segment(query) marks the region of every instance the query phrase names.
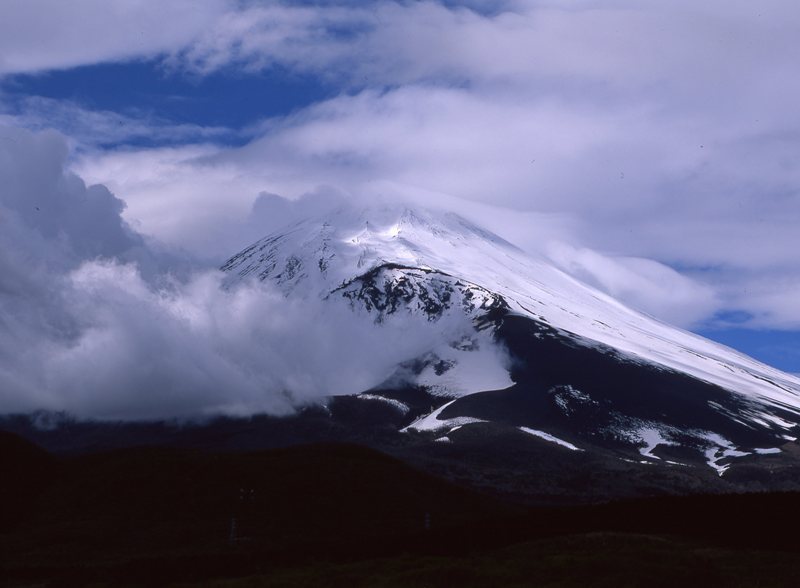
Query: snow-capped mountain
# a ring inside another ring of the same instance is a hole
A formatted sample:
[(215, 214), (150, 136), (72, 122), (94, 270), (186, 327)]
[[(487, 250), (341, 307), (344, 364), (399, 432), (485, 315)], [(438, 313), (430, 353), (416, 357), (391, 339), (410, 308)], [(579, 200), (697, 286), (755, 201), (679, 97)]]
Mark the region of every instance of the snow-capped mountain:
[[(430, 431), (442, 442), (457, 441), (458, 429), (480, 422), (504, 424), (568, 451), (603, 447), (640, 460), (707, 464), (722, 474), (734, 458), (780, 452), (783, 444), (796, 440), (800, 413), (800, 380), (728, 348), (663, 323), (630, 308), (453, 213), (387, 208), (359, 211), (341, 210), (324, 218), (305, 220), (256, 242), (224, 263), (229, 288), (248, 278), (269, 281), (290, 297), (322, 299), (368, 317), (379, 329), (386, 320), (421, 320), (443, 324), (459, 318), (470, 326), (466, 333), (399, 365), (384, 384), (361, 395), (366, 400), (391, 402), (409, 416), (405, 431)], [(410, 389), (428, 394), (437, 408), (420, 412), (403, 399)]]

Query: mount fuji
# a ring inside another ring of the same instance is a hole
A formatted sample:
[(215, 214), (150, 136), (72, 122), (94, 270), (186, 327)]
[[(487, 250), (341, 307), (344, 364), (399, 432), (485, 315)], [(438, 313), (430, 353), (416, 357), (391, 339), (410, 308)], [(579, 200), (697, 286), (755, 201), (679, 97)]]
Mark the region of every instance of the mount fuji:
[(291, 299), (321, 301), (332, 312), (346, 313), (386, 333), (385, 346), (395, 345), (399, 326), (416, 325), (440, 333), (437, 343), (399, 360), (381, 381), (368, 389), (335, 391), (329, 406), (363, 404), (389, 410), (397, 432), (453, 447), (498, 434), (512, 435), (521, 443), (531, 440), (560, 455), (600, 455), (623, 462), (707, 471), (723, 476), (728, 470), (795, 455), (800, 430), (800, 380), (728, 348), (656, 320), (571, 277), (546, 260), (528, 254), (498, 236), (450, 212), (392, 207), (361, 210), (341, 209), (323, 217), (304, 220), (269, 235), (230, 258), (222, 267), (229, 289), (249, 280), (267, 281)]

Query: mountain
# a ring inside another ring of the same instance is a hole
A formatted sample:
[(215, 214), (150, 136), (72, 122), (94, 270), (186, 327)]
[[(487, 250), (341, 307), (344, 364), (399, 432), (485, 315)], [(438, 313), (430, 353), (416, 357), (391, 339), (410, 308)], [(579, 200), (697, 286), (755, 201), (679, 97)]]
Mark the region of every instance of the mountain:
[(601, 452), (618, 460), (683, 468), (711, 468), (721, 476), (734, 464), (749, 464), (791, 454), (800, 431), (800, 380), (733, 350), (664, 323), (632, 309), (455, 214), (429, 210), (387, 207), (354, 211), (344, 208), (324, 217), (305, 220), (265, 237), (228, 260), (223, 266), (230, 289), (247, 280), (267, 281), (291, 299), (321, 301), (333, 312), (346, 312), (386, 334), (385, 346), (394, 345), (392, 325), (416, 325), (441, 332), (440, 341), (412, 357), (402, 358), (384, 380), (368, 390), (345, 390), (361, 402), (385, 404), (397, 412), (401, 433), (429, 436), (433, 442), (457, 444), (470, 438), (475, 431), (502, 431), (550, 445), (555, 453)]

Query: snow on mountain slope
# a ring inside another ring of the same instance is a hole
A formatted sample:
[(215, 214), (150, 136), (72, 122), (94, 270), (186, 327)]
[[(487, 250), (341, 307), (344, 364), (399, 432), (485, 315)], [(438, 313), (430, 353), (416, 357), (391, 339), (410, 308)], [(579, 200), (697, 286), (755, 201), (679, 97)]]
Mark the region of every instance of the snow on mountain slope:
[[(358, 299), (376, 314), (376, 320), (403, 307), (406, 311), (424, 313), (431, 321), (450, 308), (460, 307), (473, 318), (500, 306), (574, 336), (583, 345), (601, 344), (615, 349), (633, 360), (663, 366), (746, 396), (756, 401), (800, 415), (800, 380), (711, 341), (657, 321), (572, 278), (544, 260), (529, 255), (495, 235), (452, 213), (404, 208), (385, 208), (356, 211), (343, 209), (327, 217), (304, 221), (264, 238), (230, 259), (222, 268), (230, 274), (228, 285), (252, 277), (273, 282), (288, 295), (326, 297), (341, 295), (355, 303)], [(789, 428), (795, 425), (769, 412), (759, 412), (751, 417)]]

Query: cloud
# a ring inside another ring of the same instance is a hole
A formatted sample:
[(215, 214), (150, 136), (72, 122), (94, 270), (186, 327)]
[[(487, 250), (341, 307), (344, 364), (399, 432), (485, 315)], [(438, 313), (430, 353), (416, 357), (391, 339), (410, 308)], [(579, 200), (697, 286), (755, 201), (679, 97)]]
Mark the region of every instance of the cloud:
[[(726, 287), (723, 291), (728, 298), (726, 302), (728, 307), (745, 309), (749, 316), (745, 322), (745, 326), (760, 329), (795, 330), (800, 331), (800, 309), (797, 302), (800, 291), (800, 275), (791, 270), (776, 276), (770, 269), (748, 272), (744, 276), (725, 274)], [(720, 321), (723, 325), (726, 321)]]
[(80, 157), (72, 166), (82, 177), (105, 185), (116, 194), (124, 194), (127, 205), (125, 216), (137, 229), (169, 245), (189, 251), (196, 255), (219, 263), (245, 245), (241, 238), (240, 229), (245, 222), (259, 193), (270, 190), (271, 184), (258, 169), (250, 171), (236, 165), (218, 161), (217, 157), (225, 149), (211, 144), (139, 149), (126, 148), (104, 151), (93, 151)]
[[(459, 313), (438, 322), (402, 317), (390, 318), (377, 327), (367, 312), (353, 312), (346, 300), (328, 301), (286, 297), (258, 281), (225, 289), (220, 271), (205, 269), (175, 274), (175, 260), (169, 259), (170, 274), (159, 271), (162, 252), (136, 232), (120, 217), (124, 204), (102, 185), (86, 186), (80, 178), (64, 169), (67, 151), (63, 136), (3, 128), (0, 150), (0, 266), (0, 412), (65, 411), (78, 416), (105, 419), (199, 418), (216, 414), (246, 415), (257, 413), (285, 414), (334, 394), (360, 392), (378, 384), (391, 375), (398, 363), (418, 357), (473, 330), (467, 317)], [(251, 212), (254, 220), (280, 222), (330, 206), (338, 196), (316, 193), (290, 205), (275, 195), (261, 194)]]
[(113, 2), (101, 0), (75, 0), (67, 3), (56, 0), (6, 0), (0, 7), (0, 74), (29, 73), (120, 60), (152, 58), (184, 47), (213, 24), (232, 7), (232, 3), (222, 0), (210, 0), (198, 3), (187, 0), (168, 0), (157, 5), (141, 0), (124, 0)]
[(565, 243), (550, 243), (549, 255), (564, 270), (585, 282), (621, 300), (625, 300), (633, 306), (678, 326), (689, 328), (712, 315), (718, 306), (714, 291), (708, 286), (697, 282), (658, 262), (647, 259), (628, 257), (611, 257), (585, 248), (577, 249)]
[(141, 144), (152, 145), (196, 143), (208, 141), (222, 142), (247, 136), (246, 134), (222, 127), (210, 127), (187, 123), (174, 123), (144, 112), (123, 114), (111, 111), (89, 110), (73, 102), (36, 96), (27, 96), (15, 101), (15, 104), (0, 105), (6, 112), (0, 115), (0, 124), (36, 130), (55, 129), (69, 137), (75, 147), (83, 150), (130, 144)]
[[(14, 334), (29, 334), (23, 356), (1, 358), (2, 411), (61, 410), (83, 417), (122, 419), (194, 418), (217, 414), (244, 416), (256, 413), (286, 414), (337, 393), (355, 393), (377, 385), (387, 378), (398, 363), (421, 355), (443, 342), (443, 325), (411, 320), (388, 321), (376, 329), (369, 316), (353, 314), (348, 306), (303, 300), (288, 300), (262, 284), (250, 284), (231, 291), (222, 288), (219, 272), (196, 274), (190, 281), (157, 290), (144, 281), (133, 266), (109, 262), (89, 262), (54, 281), (53, 299), (55, 316), (72, 327), (66, 338), (48, 336), (42, 325), (11, 323)], [(452, 325), (451, 336), (469, 325)]]
[(231, 10), (167, 59), (175, 66), (203, 73), (231, 66), (256, 70), (278, 66), (345, 79), (361, 87), (377, 82), (393, 85), (427, 82), (509, 83), (535, 87), (545, 93), (555, 90), (582, 93), (590, 87), (596, 97), (611, 98), (613, 91), (640, 92), (666, 82), (685, 99), (702, 101), (705, 93), (742, 85), (742, 74), (757, 75), (760, 81), (775, 83), (771, 78), (776, 71), (791, 69), (798, 17), (791, 0), (772, 1), (769, 7), (757, 7), (748, 2), (715, 0), (701, 4), (680, 0), (663, 5), (644, 5), (634, 0), (624, 0), (610, 4), (596, 0), (569, 3), (521, 1), (511, 2), (455, 3), (427, 2), (324, 2), (299, 5), (250, 2)]
[(143, 238), (134, 232), (120, 216), (126, 205), (101, 185), (87, 186), (78, 176), (64, 171), (68, 151), (64, 139), (52, 131), (36, 134), (10, 127), (1, 127), (0, 133), (0, 175), (3, 185), (1, 208), (6, 232), (9, 224), (21, 225), (29, 229), (33, 238), (61, 245), (55, 255), (69, 260), (102, 257), (123, 256), (143, 246)]

